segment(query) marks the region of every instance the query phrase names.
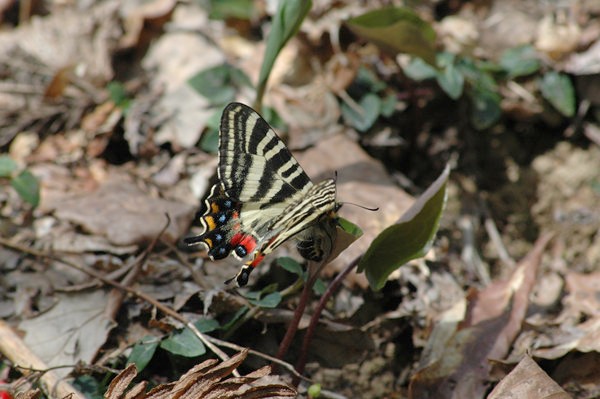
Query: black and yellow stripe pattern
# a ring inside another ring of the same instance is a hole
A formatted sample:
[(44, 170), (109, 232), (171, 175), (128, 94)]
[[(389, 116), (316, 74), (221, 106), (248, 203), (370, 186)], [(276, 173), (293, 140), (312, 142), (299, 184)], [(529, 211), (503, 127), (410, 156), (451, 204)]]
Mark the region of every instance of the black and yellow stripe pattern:
[(335, 236), (336, 213), (339, 207), (336, 201), (336, 186), (333, 178), (314, 185), (285, 145), (263, 118), (249, 107), (239, 103), (231, 103), (224, 109), (220, 127), (218, 182), (213, 188), (206, 202), (207, 212), (200, 218), (205, 230), (202, 235), (188, 239), (188, 243), (202, 243), (207, 247), (209, 256), (214, 259), (220, 259), (233, 252), (236, 257), (243, 259), (249, 258), (235, 278), (239, 286), (246, 285), (250, 273), (264, 257), (288, 239), (295, 236), (301, 239), (298, 248), (303, 257), (317, 261), (322, 260), (331, 250)]

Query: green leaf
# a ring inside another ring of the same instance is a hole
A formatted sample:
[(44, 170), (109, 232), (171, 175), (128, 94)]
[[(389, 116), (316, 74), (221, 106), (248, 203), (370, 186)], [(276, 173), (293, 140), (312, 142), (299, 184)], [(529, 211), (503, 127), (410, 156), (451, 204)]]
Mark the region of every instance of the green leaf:
[(135, 364), (138, 372), (141, 372), (149, 363), (154, 355), (155, 352), (160, 343), (160, 339), (156, 337), (150, 336), (146, 336), (139, 341), (139, 342), (135, 344), (128, 358), (127, 362)]
[(124, 110), (128, 109), (131, 103), (131, 99), (128, 96), (124, 86), (122, 83), (115, 81), (108, 83), (107, 88), (111, 101), (118, 107)]
[(268, 78), (277, 57), (282, 48), (287, 42), (298, 30), (302, 22), (312, 6), (312, 1), (308, 0), (287, 0), (283, 1), (279, 1), (278, 9), (273, 19), (271, 29), (267, 41), (266, 49), (258, 80), (257, 89), (257, 95), (255, 103), (256, 108), (260, 106)]
[(321, 385), (317, 383), (313, 384), (311, 384), (308, 388), (307, 392), (309, 398), (318, 398), (321, 394)]
[(360, 109), (355, 109), (355, 107), (350, 107), (347, 103), (342, 103), (342, 114), (346, 122), (361, 132), (367, 131), (374, 123), (380, 114), (381, 108), (381, 99), (376, 94), (368, 93), (359, 102)]
[(10, 177), (15, 170), (16, 172), (16, 170), (18, 166), (16, 162), (11, 158), (10, 157), (5, 155), (1, 155), (0, 158), (0, 177)]
[(185, 357), (195, 357), (203, 355), (206, 351), (204, 344), (200, 340), (190, 329), (186, 328), (174, 333), (169, 337), (161, 342), (160, 347), (165, 350), (173, 354)]
[(412, 59), (407, 66), (403, 68), (404, 74), (409, 78), (416, 81), (421, 81), (432, 78), (436, 77), (438, 73), (437, 69), (432, 66), (421, 59), (417, 57)]
[(346, 21), (348, 26), (354, 33), (371, 41), (383, 49), (394, 54), (405, 53), (419, 57), (431, 65), (435, 65), (435, 32), (430, 24), (421, 19), (415, 12), (407, 8), (395, 7), (387, 7), (372, 11)]
[(394, 94), (390, 94), (382, 99), (381, 104), (381, 112), (380, 110), (381, 115), (387, 118), (391, 117), (395, 111), (398, 101), (395, 95)]
[(436, 76), (437, 81), (440, 86), (449, 97), (455, 100), (459, 98), (462, 94), (464, 85), (464, 77), (460, 71), (456, 68), (454, 64), (449, 64), (440, 72)]
[(32, 173), (27, 170), (23, 171), (11, 180), (11, 184), (24, 201), (30, 203), (33, 207), (37, 207), (39, 203), (39, 183), (36, 177)]
[(338, 223), (345, 232), (350, 234), (356, 238), (362, 237), (363, 233), (363, 232), (361, 228), (355, 224), (344, 218), (340, 217), (338, 219)]
[(471, 113), (470, 117), (471, 123), (477, 130), (487, 129), (496, 123), (499, 119), (502, 113), (501, 106), (500, 107), (501, 98), (498, 93), (487, 89), (483, 87), (474, 87), (469, 94), (471, 105)]
[(364, 270), (367, 278), (372, 289), (379, 290), (384, 286), (389, 275), (408, 261), (425, 255), (433, 242), (446, 201), (446, 187), (450, 169), (447, 165), (444, 171), (438, 178), (421, 196), (401, 218), (399, 222), (387, 228), (375, 238), (359, 263), (358, 268), (359, 272)]
[(221, 64), (201, 71), (188, 80), (188, 84), (201, 95), (208, 99), (211, 104), (217, 106), (222, 106), (234, 100), (238, 88), (244, 86), (251, 86), (249, 78), (240, 70), (228, 64)]
[(199, 141), (200, 148), (204, 151), (208, 153), (215, 154), (218, 152), (219, 140), (219, 134), (218, 130), (210, 129), (204, 133)]
[(97, 379), (89, 375), (78, 375), (73, 381), (73, 386), (77, 389), (83, 394), (86, 399), (102, 399), (104, 398), (103, 394), (106, 389)]
[(301, 264), (292, 258), (288, 257), (281, 257), (277, 259), (277, 264), (284, 269), (291, 273), (301, 276), (303, 275), (304, 271)]
[(461, 71), (468, 83), (467, 90), (468, 97), (471, 105), (470, 110), (470, 117), (471, 123), (476, 129), (481, 130), (488, 128), (497, 122), (502, 114), (500, 105), (501, 99), (496, 82), (491, 74), (482, 70), (470, 59), (461, 59), (456, 65)]
[(550, 71), (543, 76), (540, 85), (541, 92), (544, 98), (555, 108), (565, 116), (568, 117), (572, 117), (575, 113), (575, 92), (570, 78), (566, 75), (554, 71)]
[(254, 10), (253, 0), (210, 0), (210, 10), (209, 17), (210, 19), (223, 20), (229, 18), (234, 18), (247, 20), (252, 18)]
[(500, 65), (506, 72), (509, 78), (512, 78), (529, 75), (539, 70), (541, 64), (537, 53), (535, 49), (532, 45), (523, 45), (505, 50), (500, 59)]
[(194, 324), (194, 325), (200, 332), (205, 333), (213, 331), (221, 327), (217, 320), (213, 319), (202, 318), (202, 319), (197, 320)]
[(257, 306), (264, 308), (274, 308), (282, 301), (282, 297), (280, 292), (273, 292), (269, 294), (258, 300), (254, 299), (249, 299), (249, 302)]
[(324, 294), (327, 288), (327, 286), (323, 280), (319, 278), (317, 278), (312, 288), (314, 293), (319, 296)]

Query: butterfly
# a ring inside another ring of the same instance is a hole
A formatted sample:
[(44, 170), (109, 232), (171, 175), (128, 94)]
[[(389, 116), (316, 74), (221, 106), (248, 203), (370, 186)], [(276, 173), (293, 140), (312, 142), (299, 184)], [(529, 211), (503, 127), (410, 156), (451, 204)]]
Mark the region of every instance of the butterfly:
[(342, 204), (336, 201), (336, 179), (327, 179), (317, 184), (313, 183), (283, 142), (265, 120), (253, 109), (241, 103), (231, 103), (225, 107), (221, 120), (219, 138), (218, 180), (205, 201), (207, 211), (199, 217), (204, 230), (201, 235), (184, 239), (187, 244), (203, 244), (212, 260), (222, 259), (231, 254), (244, 262), (236, 276), (225, 283), (235, 280), (239, 287), (247, 285), (250, 274), (265, 257), (284, 242), (293, 237), (298, 239), (297, 248), (301, 256), (306, 259), (318, 262), (325, 260), (331, 252), (336, 237), (337, 213)]

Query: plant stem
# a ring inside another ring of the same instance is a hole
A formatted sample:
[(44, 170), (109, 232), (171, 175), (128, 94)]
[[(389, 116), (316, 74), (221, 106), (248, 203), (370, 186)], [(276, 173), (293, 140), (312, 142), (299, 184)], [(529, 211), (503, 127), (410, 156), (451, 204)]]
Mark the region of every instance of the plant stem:
[[(303, 373), (306, 363), (309, 346), (313, 336), (321, 314), (330, 298), (337, 290), (346, 277), (358, 264), (362, 256), (362, 255), (356, 258), (340, 273), (336, 277), (329, 285), (327, 289), (321, 298), (312, 316), (304, 338), (299, 358), (296, 364), (296, 370), (301, 374)], [(295, 376), (293, 383), (297, 385), (299, 381)]]
[(281, 343), (276, 356), (278, 359), (282, 359), (286, 354), (297, 331), (300, 321), (312, 292), (312, 288), (317, 278), (320, 267), (315, 267), (315, 262), (309, 262), (308, 266), (310, 272), (307, 280), (303, 288), (298, 305), (294, 313), (294, 316), (289, 325), (285, 335)]

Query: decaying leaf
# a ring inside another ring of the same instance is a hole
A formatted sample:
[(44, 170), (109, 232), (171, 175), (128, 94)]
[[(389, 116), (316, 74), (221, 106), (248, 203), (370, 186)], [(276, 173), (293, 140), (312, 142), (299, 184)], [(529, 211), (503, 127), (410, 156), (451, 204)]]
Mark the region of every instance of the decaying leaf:
[(517, 398), (540, 399), (567, 399), (571, 397), (536, 364), (530, 356), (525, 356), (513, 370), (502, 380), (498, 384), (487, 397), (487, 399), (506, 399)]
[(278, 376), (270, 375), (271, 370), (269, 366), (264, 367), (242, 377), (230, 377), (231, 373), (242, 363), (248, 354), (248, 350), (244, 350), (231, 358), (220, 363), (214, 359), (207, 360), (195, 366), (174, 382), (159, 385), (146, 393), (142, 393), (139, 384), (129, 390), (126, 389), (137, 373), (133, 364), (129, 366), (114, 378), (104, 396), (105, 399), (119, 399), (123, 397), (141, 399), (178, 398), (201, 398), (205, 399), (238, 398), (242, 399), (295, 397), (297, 393), (294, 389), (282, 381)]
[[(107, 294), (102, 290), (97, 290), (90, 292), (59, 295), (57, 304), (53, 308), (37, 317), (22, 321), (19, 327), (26, 332), (25, 342), (48, 366), (56, 366), (73, 365), (80, 361), (91, 362), (99, 349), (105, 342), (109, 332), (115, 325), (114, 321), (108, 318), (104, 313), (108, 301)], [(70, 368), (64, 367), (55, 371), (63, 376), (69, 374)]]
[(512, 342), (520, 330), (527, 308), (529, 295), (535, 283), (536, 272), (540, 263), (543, 251), (550, 238), (550, 234), (539, 238), (532, 251), (517, 266), (509, 279), (492, 283), (482, 291), (471, 294), (469, 301), (469, 309), (463, 325), (459, 327), (455, 334), (446, 344), (446, 349), (438, 360), (420, 370), (412, 377), (410, 385), (410, 398), (430, 397), (443, 398), (481, 398), (487, 389), (490, 377), (490, 359), (500, 359), (506, 356)]

